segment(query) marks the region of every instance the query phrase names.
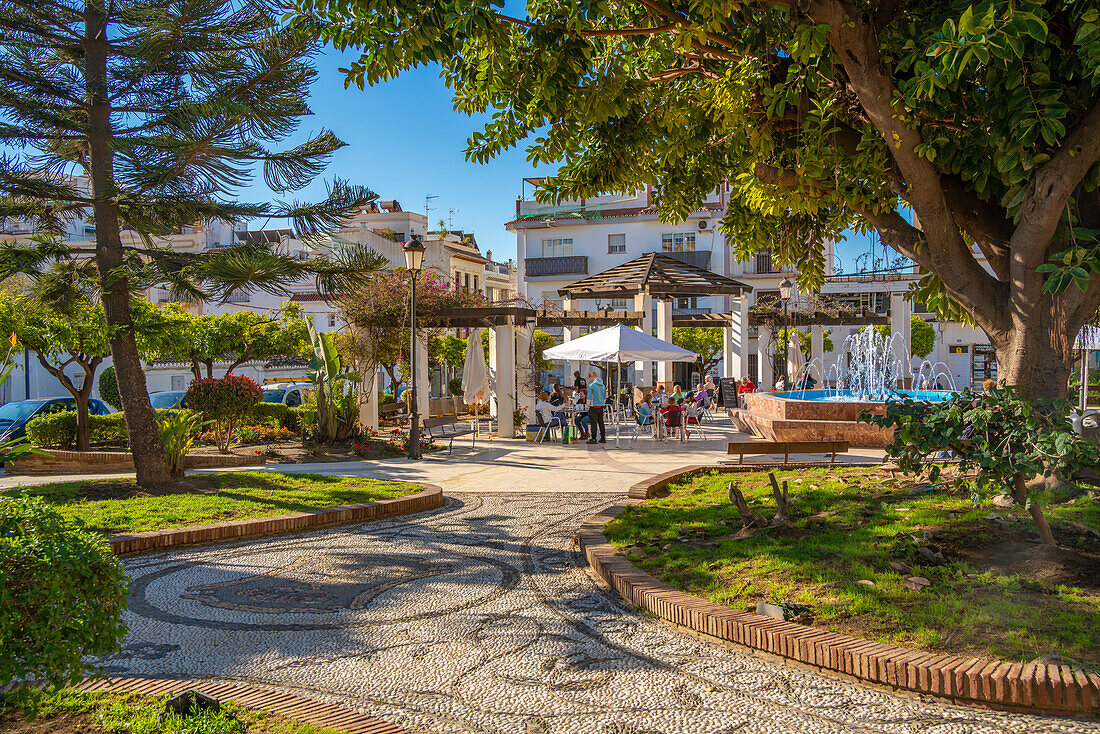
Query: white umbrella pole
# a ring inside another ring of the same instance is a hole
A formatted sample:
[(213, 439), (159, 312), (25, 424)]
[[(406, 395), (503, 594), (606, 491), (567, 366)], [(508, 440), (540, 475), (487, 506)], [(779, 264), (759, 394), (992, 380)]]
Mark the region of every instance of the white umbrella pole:
[(616, 434), (616, 449), (620, 449), (620, 437), (621, 425), (618, 419), (618, 409), (621, 407), (620, 402), (621, 398), (619, 394), (621, 391), (621, 357), (618, 357), (616, 365), (616, 376), (620, 384), (619, 391), (615, 394), (613, 405), (615, 406)]
[(1089, 369), (1088, 360), (1088, 349), (1081, 349), (1082, 356), (1081, 379), (1080, 402), (1080, 410), (1082, 414), (1087, 410), (1088, 392), (1088, 373)]

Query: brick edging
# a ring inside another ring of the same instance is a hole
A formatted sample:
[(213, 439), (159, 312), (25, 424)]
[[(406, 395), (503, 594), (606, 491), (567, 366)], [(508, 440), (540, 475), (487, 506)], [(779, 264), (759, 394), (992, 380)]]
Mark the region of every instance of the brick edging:
[[(663, 620), (699, 634), (787, 660), (829, 674), (893, 689), (997, 708), (1079, 715), (1100, 716), (1100, 675), (1066, 665), (1010, 662), (931, 653), (866, 640), (718, 605), (677, 590), (632, 565), (603, 535), (603, 527), (629, 505), (642, 504), (639, 497), (623, 505), (611, 507), (583, 522), (576, 537), (585, 560), (623, 599)], [(632, 498), (636, 487), (651, 486), (651, 494), (679, 477), (690, 476), (717, 467), (696, 465), (657, 475), (630, 488)]]
[(443, 502), (442, 487), (417, 481), (425, 490), (407, 496), (364, 503), (283, 515), (254, 518), (219, 523), (112, 536), (108, 540), (115, 555), (124, 555), (161, 550), (172, 547), (213, 542), (228, 542), (252, 536), (294, 532), (341, 524), (375, 519), (436, 508)]
[(166, 679), (139, 677), (113, 677), (104, 679), (86, 681), (77, 687), (88, 692), (135, 693), (146, 695), (172, 694), (193, 689), (221, 701), (231, 700), (247, 708), (277, 713), (298, 722), (314, 725), (319, 728), (332, 729), (348, 734), (409, 734), (406, 730), (384, 721), (341, 706), (278, 690), (241, 683), (208, 680)]

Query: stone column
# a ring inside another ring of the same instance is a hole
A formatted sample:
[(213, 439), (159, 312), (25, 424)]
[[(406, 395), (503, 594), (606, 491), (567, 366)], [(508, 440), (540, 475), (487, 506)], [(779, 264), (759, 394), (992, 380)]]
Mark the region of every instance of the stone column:
[(773, 335), (771, 327), (766, 325), (761, 325), (758, 330), (757, 348), (759, 371), (759, 378), (758, 389), (768, 391), (774, 389), (774, 374), (772, 358), (768, 351), (771, 346)]
[(819, 325), (811, 326), (810, 336), (811, 340), (810, 361), (815, 359), (820, 360), (821, 369), (824, 370), (824, 332), (823, 327)]
[[(564, 374), (563, 387), (571, 387), (574, 379), (573, 373), (580, 368), (580, 363), (573, 360), (569, 360), (564, 363)], [(562, 326), (563, 344), (580, 337), (580, 326)], [(566, 297), (563, 301), (563, 310), (568, 315), (573, 309), (573, 300)]]
[(362, 381), (360, 385), (359, 408), (359, 418), (360, 426), (364, 429), (370, 428), (376, 430), (379, 426), (379, 409), (378, 398), (379, 392), (378, 387), (379, 377), (377, 368), (362, 370)]
[(540, 388), (536, 383), (538, 375), (531, 353), (531, 347), (533, 330), (533, 326), (521, 326), (516, 328), (517, 390), (517, 396), (518, 408), (524, 410), (529, 422), (535, 422), (534, 407), (538, 392)]
[[(652, 334), (653, 325), (652, 310), (652, 298), (643, 293), (639, 293), (634, 296), (634, 303), (633, 310), (644, 313), (641, 327), (635, 327), (646, 334)], [(652, 387), (652, 361), (636, 361), (634, 365), (635, 371), (635, 384), (644, 387)]]
[(421, 418), (428, 417), (430, 412), (430, 396), (431, 392), (430, 375), (427, 346), (425, 342), (418, 340), (416, 344), (416, 386), (417, 410)]
[(725, 329), (724, 350), (724, 361), (723, 376), (729, 378), (740, 378), (748, 374), (749, 363), (748, 359), (750, 342), (749, 331), (749, 305), (747, 296), (732, 300), (732, 317), (730, 326)]
[[(672, 343), (672, 319), (673, 301), (669, 299), (658, 299), (657, 304), (657, 338)], [(658, 383), (664, 385), (670, 389), (673, 381), (673, 362), (658, 362)]]
[[(890, 314), (891, 348), (896, 356), (902, 360), (905, 373), (899, 383), (899, 387), (906, 387), (909, 380), (909, 372), (912, 368), (911, 361), (911, 327), (912, 305), (901, 292), (890, 293)], [(911, 363), (903, 364), (908, 359)], [(900, 334), (900, 339), (894, 336)]]
[(497, 408), (498, 436), (504, 438), (513, 438), (515, 434), (514, 418), (513, 414), (515, 407), (515, 350), (516, 344), (514, 318), (509, 317), (506, 323), (494, 327), (495, 336), (493, 348), (496, 365), (495, 395)]

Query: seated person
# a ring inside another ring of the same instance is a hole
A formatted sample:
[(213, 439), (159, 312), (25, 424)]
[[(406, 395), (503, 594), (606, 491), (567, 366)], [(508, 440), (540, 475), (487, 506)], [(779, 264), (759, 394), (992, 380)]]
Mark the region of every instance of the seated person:
[(694, 399), (690, 397), (683, 403), (683, 410), (687, 424), (698, 424), (699, 408)]
[(638, 405), (636, 420), (639, 425), (646, 426), (651, 425), (653, 420), (653, 411), (648, 402), (643, 402)]
[(560, 406), (564, 404), (565, 400), (562, 394), (560, 385), (556, 383), (554, 385), (548, 401), (552, 406)]
[(681, 426), (683, 415), (683, 410), (679, 403), (674, 400), (670, 400), (669, 404), (661, 410), (665, 425), (670, 428), (677, 428)]
[(555, 425), (560, 426), (565, 424), (565, 415), (563, 412), (554, 410), (555, 406), (549, 401), (550, 396), (548, 392), (543, 391), (535, 405), (535, 409), (541, 418), (544, 425)]
[(798, 381), (797, 389), (802, 390), (811, 390), (817, 385), (817, 380), (807, 373), (802, 379)]
[(701, 386), (696, 394), (695, 393), (694, 399), (700, 410), (706, 410), (709, 406), (710, 400), (710, 396), (706, 389)]
[(587, 439), (589, 435), (589, 416), (585, 409), (585, 404), (587, 397), (585, 389), (575, 389), (573, 393), (573, 403), (574, 407), (577, 411), (574, 418), (574, 423), (581, 434), (579, 438), (583, 439)]

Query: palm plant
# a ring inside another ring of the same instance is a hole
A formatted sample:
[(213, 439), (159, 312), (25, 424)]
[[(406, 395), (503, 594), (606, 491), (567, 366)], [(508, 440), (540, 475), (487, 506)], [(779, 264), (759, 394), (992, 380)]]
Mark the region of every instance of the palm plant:
[[(367, 188), (333, 181), (323, 202), (237, 203), (233, 195), (259, 168), (268, 187), (281, 196), (303, 188), (322, 172), (332, 154), (345, 144), (330, 131), (323, 129), (288, 150), (277, 149), (310, 111), (305, 101), (316, 73), (311, 60), (318, 47), (313, 39), (281, 22), (281, 4), (265, 0), (51, 0), (45, 3), (18, 0), (0, 5), (0, 193), (0, 218), (19, 217), (45, 235), (32, 242), (6, 244), (0, 254), (0, 276), (45, 269), (52, 260), (94, 258), (122, 403), (140, 485), (151, 488), (173, 480), (144, 381), (130, 309), (131, 293), (160, 283), (191, 299), (224, 298), (247, 287), (281, 293), (304, 275), (314, 275), (323, 293), (345, 288), (381, 262), (373, 253), (346, 247), (330, 257), (296, 261), (267, 244), (247, 244), (213, 253), (181, 253), (164, 246), (157, 238), (195, 223), (265, 217), (288, 218), (301, 237), (318, 239), (375, 197)], [(95, 224), (94, 247), (74, 247), (61, 236), (72, 223), (90, 220)]]

